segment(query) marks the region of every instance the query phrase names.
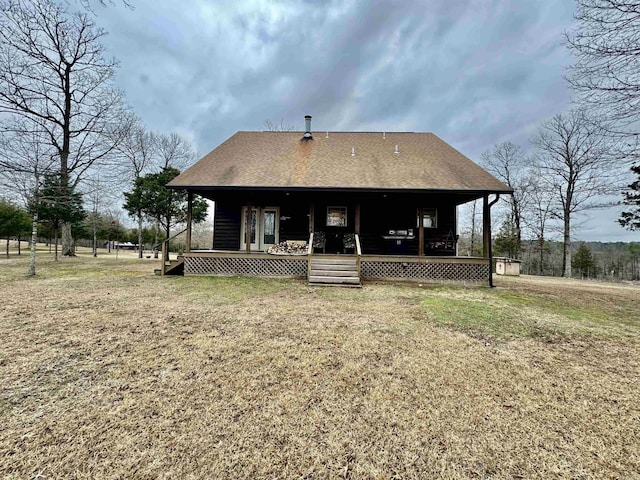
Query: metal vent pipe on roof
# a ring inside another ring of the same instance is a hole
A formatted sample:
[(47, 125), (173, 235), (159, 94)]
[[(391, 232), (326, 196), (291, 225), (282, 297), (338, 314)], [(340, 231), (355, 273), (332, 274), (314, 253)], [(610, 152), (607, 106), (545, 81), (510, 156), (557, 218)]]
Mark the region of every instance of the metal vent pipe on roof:
[(304, 138), (310, 138), (312, 137), (311, 128), (311, 122), (312, 116), (310, 115), (305, 115), (305, 131)]

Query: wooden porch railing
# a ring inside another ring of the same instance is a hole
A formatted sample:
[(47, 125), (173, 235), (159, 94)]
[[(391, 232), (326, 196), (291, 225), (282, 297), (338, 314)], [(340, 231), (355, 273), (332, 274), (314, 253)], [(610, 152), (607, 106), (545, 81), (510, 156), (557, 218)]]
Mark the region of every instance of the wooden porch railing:
[[(361, 261), (362, 253), (360, 241), (359, 234), (355, 234), (355, 251), (357, 258), (357, 272), (359, 278), (361, 274)], [(315, 233), (311, 232), (309, 238), (307, 253), (308, 257), (308, 264), (307, 271), (309, 276), (311, 270), (311, 261), (313, 254), (313, 242), (314, 234)]]
[[(166, 263), (168, 259), (168, 254), (169, 254), (168, 250), (169, 242), (187, 231), (187, 227), (181, 231), (168, 238), (161, 243), (161, 254), (162, 258), (161, 269), (161, 275), (164, 276), (166, 271)], [(157, 245), (153, 246), (157, 248)]]
[(358, 276), (360, 279), (361, 275), (361, 258), (362, 254), (360, 241), (359, 236), (356, 232), (355, 237), (356, 250), (357, 260), (357, 270)]
[(307, 275), (308, 277), (311, 271), (311, 260), (313, 252), (313, 240), (314, 234), (312, 231), (310, 234), (308, 245), (308, 260), (307, 271)]

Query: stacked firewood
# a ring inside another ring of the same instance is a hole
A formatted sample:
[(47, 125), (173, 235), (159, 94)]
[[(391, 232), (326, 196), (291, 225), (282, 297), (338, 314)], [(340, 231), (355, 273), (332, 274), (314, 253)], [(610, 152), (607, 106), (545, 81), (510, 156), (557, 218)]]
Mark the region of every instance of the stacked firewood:
[(284, 255), (302, 255), (308, 253), (308, 247), (307, 242), (303, 241), (285, 241), (274, 245), (268, 248), (267, 253), (271, 254)]

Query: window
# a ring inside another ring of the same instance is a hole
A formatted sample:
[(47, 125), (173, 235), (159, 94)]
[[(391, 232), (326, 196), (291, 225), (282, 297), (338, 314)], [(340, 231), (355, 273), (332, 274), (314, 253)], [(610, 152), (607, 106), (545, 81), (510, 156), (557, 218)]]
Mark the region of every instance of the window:
[(346, 227), (347, 225), (347, 207), (327, 207), (327, 219), (326, 224), (327, 226)]
[[(423, 213), (422, 224), (424, 228), (437, 228), (437, 209), (433, 208), (424, 208)], [(418, 209), (417, 220), (416, 224), (419, 228), (420, 224), (419, 211)]]

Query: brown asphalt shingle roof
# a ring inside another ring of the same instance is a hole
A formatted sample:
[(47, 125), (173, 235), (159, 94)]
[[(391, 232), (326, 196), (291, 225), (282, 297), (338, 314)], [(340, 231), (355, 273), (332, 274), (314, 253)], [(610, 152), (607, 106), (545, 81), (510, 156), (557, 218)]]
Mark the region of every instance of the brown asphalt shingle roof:
[[(391, 189), (424, 189), (511, 192), (508, 187), (432, 133), (389, 133), (375, 132), (328, 132), (315, 132), (312, 140), (302, 141), (303, 132), (238, 132), (169, 183), (170, 187), (276, 187)], [(399, 153), (393, 153), (397, 144)]]

